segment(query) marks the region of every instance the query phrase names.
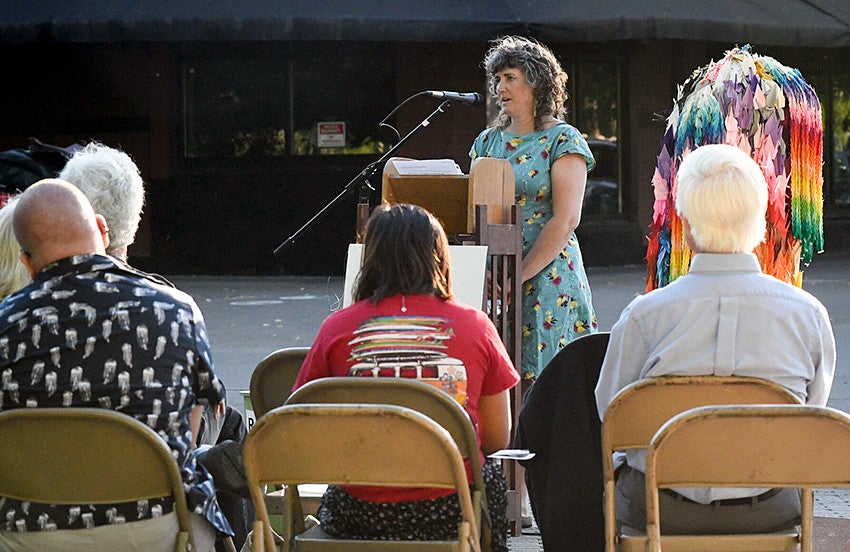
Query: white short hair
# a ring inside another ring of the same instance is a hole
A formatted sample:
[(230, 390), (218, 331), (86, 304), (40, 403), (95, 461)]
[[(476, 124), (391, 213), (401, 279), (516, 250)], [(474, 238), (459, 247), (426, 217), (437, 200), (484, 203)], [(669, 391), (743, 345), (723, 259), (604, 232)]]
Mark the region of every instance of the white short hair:
[(139, 224), (144, 203), (144, 185), (138, 168), (129, 155), (122, 151), (93, 141), (73, 155), (59, 174), (59, 178), (70, 182), (78, 187), (90, 201), (95, 211), (104, 217), (109, 228), (110, 245), (106, 252), (111, 253), (120, 248), (132, 244)]
[(750, 252), (765, 239), (766, 224), (767, 186), (763, 173), (755, 161), (737, 147), (723, 144), (713, 144), (699, 147), (684, 157), (678, 171), (675, 205), (678, 215), (689, 222), (693, 241), (700, 251), (715, 253), (735, 253)]

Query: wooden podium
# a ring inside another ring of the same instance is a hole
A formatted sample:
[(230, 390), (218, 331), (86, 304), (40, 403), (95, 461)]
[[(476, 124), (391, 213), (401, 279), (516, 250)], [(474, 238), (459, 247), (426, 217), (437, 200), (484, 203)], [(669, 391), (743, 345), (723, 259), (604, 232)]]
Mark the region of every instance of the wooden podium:
[(475, 232), (475, 205), (488, 205), (488, 221), (492, 223), (504, 223), (509, 221), (509, 208), (514, 202), (514, 175), (509, 162), (501, 159), (483, 158), (476, 160), (469, 174), (400, 174), (396, 162), (414, 161), (406, 158), (390, 158), (385, 166), (382, 178), (382, 201), (388, 203), (410, 203), (423, 207), (439, 218), (448, 236), (470, 235)]

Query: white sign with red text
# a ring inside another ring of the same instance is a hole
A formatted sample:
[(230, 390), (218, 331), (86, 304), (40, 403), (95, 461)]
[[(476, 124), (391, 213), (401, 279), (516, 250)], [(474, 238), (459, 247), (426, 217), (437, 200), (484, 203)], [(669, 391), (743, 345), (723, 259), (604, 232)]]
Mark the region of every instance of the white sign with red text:
[(321, 148), (341, 147), (345, 147), (346, 143), (345, 135), (346, 133), (346, 122), (319, 122), (317, 129), (317, 146)]

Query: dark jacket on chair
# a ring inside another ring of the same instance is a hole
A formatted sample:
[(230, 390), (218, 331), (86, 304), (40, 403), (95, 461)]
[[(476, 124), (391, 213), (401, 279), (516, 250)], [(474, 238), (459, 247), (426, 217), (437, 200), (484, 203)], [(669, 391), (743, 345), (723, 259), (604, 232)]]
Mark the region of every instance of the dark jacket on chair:
[(601, 456), (601, 424), (596, 406), (594, 391), (608, 342), (608, 332), (603, 332), (583, 337), (570, 343), (552, 359), (526, 394), (520, 414), (515, 447), (536, 452), (534, 458), (520, 462), (526, 468), (526, 481), (534, 517), (540, 530), (545, 552), (565, 551), (604, 552), (603, 482)]

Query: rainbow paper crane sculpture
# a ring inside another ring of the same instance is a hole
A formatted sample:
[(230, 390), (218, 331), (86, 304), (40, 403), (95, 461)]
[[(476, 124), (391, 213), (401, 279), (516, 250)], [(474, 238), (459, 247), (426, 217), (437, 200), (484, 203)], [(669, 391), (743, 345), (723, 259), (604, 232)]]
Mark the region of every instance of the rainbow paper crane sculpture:
[(675, 210), (676, 174), (683, 157), (701, 145), (721, 143), (736, 145), (752, 157), (762, 169), (768, 186), (767, 230), (766, 239), (755, 251), (764, 272), (798, 286), (802, 285), (801, 261), (808, 264), (814, 253), (823, 251), (823, 215), (822, 178), (823, 133), (820, 103), (813, 89), (806, 83), (798, 70), (783, 65), (772, 58), (751, 53), (749, 45), (728, 51), (723, 59), (696, 70), (679, 89), (667, 126), (653, 179), (655, 199), (653, 219), (647, 252), (647, 291), (663, 286), (687, 273), (692, 254), (684, 239), (682, 224)]

